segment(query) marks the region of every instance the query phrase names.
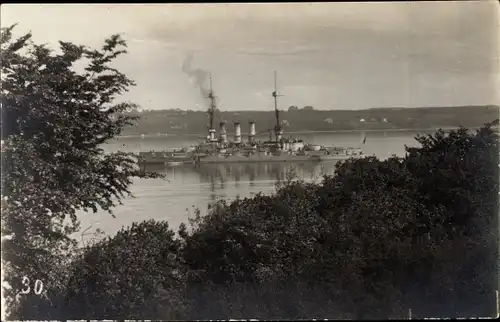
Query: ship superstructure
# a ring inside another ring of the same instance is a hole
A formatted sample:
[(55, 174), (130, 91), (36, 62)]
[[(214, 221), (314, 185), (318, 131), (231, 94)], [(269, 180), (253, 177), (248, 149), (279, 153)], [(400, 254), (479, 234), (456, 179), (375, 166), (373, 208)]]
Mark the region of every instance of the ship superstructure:
[(277, 89), (277, 75), (274, 71), (274, 89), (273, 93), (276, 122), (273, 129), (267, 129), (261, 133), (270, 132), (269, 140), (264, 141), (257, 140), (257, 125), (251, 119), (248, 123), (248, 132), (246, 141), (242, 136), (241, 123), (237, 121), (233, 123), (234, 133), (232, 140), (228, 138), (227, 122), (223, 121), (219, 122), (219, 137), (214, 126), (214, 119), (216, 108), (216, 97), (213, 91), (211, 74), (210, 78), (210, 89), (207, 98), (211, 101), (207, 112), (209, 117), (208, 134), (204, 140), (197, 145), (186, 148), (170, 151), (158, 151), (140, 152), (138, 161), (143, 164), (163, 163), (167, 165), (190, 163), (221, 163), (244, 162), (278, 162), (342, 160), (352, 158), (363, 157), (363, 152), (360, 148), (328, 147), (305, 143), (302, 139), (288, 138), (283, 137), (283, 127), (280, 121), (280, 112), (278, 106), (278, 99), (279, 95)]

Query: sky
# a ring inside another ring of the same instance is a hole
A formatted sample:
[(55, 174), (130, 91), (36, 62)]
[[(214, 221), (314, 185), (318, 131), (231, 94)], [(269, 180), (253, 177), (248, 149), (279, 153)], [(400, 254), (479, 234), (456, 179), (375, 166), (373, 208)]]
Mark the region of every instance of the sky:
[(214, 90), (221, 110), (271, 110), (275, 107), (271, 96), (274, 86), (273, 72), (276, 71), (280, 108), (286, 109), (291, 105), (301, 106), (311, 105), (318, 109), (335, 110), (376, 108), (500, 104), (499, 49), (499, 7), (496, 1), (482, 1), (326, 3), (194, 4), (64, 5), (10, 4), (1, 6), (1, 25), (8, 26), (15, 23), (18, 36), (31, 30), (35, 41), (57, 48), (57, 40), (63, 40), (94, 47), (101, 45), (106, 37), (119, 32), (128, 43), (128, 54), (118, 59), (115, 65), (137, 83), (123, 98), (139, 104), (146, 109), (179, 109), (205, 110), (208, 100), (202, 97), (208, 86), (208, 71), (212, 76)]

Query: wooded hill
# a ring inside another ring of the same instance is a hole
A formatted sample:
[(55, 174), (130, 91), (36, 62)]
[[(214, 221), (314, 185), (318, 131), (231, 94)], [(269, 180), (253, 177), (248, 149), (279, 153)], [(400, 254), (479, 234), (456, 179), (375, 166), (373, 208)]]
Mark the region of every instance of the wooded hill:
[[(280, 117), (284, 124), (286, 132), (311, 131), (360, 130), (395, 129), (420, 129), (456, 127), (460, 126), (473, 127), (478, 127), (499, 117), (500, 107), (493, 105), (481, 106), (426, 107), (416, 108), (376, 108), (364, 110), (320, 110), (290, 109), (286, 111), (281, 111)], [(205, 134), (208, 124), (208, 114), (204, 111), (178, 110), (152, 110), (132, 113), (141, 117), (134, 126), (129, 126), (124, 129), (123, 135), (132, 135), (166, 133), (171, 134)], [(220, 119), (227, 121), (229, 134), (233, 132), (232, 122), (239, 121), (242, 125), (242, 133), (249, 131), (247, 122), (252, 120), (256, 122), (257, 132), (266, 132), (275, 125), (275, 118), (274, 111), (217, 111), (215, 117), (215, 125), (218, 130)]]

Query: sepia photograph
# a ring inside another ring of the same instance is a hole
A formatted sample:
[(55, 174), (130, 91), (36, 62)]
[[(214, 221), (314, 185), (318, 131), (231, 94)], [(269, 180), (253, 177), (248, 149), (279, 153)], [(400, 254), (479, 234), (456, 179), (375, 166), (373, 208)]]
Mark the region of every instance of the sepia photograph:
[(363, 320), (499, 317), (499, 210), (500, 26), (498, 1), (416, 1), (256, 3), (3, 4), (0, 9), (1, 128), (1, 221), (2, 321), (35, 320), (301, 320), (308, 319)]

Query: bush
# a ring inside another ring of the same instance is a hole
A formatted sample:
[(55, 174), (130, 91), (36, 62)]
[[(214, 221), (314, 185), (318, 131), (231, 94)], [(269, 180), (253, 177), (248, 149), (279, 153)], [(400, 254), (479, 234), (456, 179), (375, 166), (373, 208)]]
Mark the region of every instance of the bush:
[[(262, 318), (317, 316), (319, 311), (310, 309), (298, 289), (281, 292), (279, 286), (270, 290), (270, 282), (288, 286), (301, 285), (300, 289), (317, 289), (321, 282), (324, 302), (317, 305), (331, 308), (332, 302), (343, 309), (321, 317), (338, 317), (344, 314), (361, 318), (405, 317), (409, 308), (413, 308), (413, 316), (450, 316), (491, 315), (494, 311), (493, 298), (497, 280), (498, 235), (495, 231), (498, 209), (498, 141), (489, 124), (474, 134), (462, 128), (447, 134), (441, 131), (433, 135), (417, 138), (423, 147), (408, 149), (406, 158), (393, 158), (383, 161), (373, 158), (353, 160), (340, 164), (334, 176), (326, 176), (320, 186), (291, 180), (271, 196), (258, 196), (215, 205), (207, 217), (197, 219), (191, 232), (183, 228), (184, 257), (189, 268), (197, 272), (198, 279), (187, 280), (197, 290), (201, 281), (211, 281), (218, 290), (244, 287), (259, 293), (272, 292), (274, 299), (280, 299), (289, 310), (280, 310), (276, 302), (271, 302)], [(222, 301), (223, 306), (213, 318), (231, 318), (241, 300), (236, 295)], [(202, 302), (215, 297), (212, 290)], [(463, 298), (480, 300), (463, 302)], [(439, 299), (440, 306), (433, 305)]]
[(74, 262), (64, 301), (63, 317), (75, 319), (179, 319), (184, 312), (184, 279), (183, 262), (180, 256), (180, 244), (166, 222), (157, 222), (149, 220), (119, 231), (114, 237), (105, 239), (85, 248), (82, 257)]

